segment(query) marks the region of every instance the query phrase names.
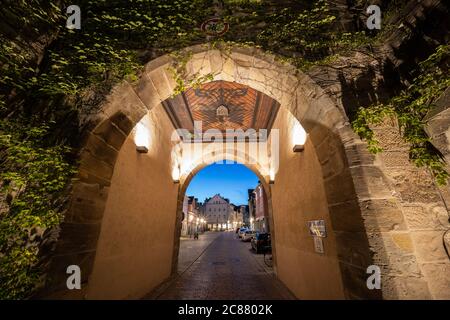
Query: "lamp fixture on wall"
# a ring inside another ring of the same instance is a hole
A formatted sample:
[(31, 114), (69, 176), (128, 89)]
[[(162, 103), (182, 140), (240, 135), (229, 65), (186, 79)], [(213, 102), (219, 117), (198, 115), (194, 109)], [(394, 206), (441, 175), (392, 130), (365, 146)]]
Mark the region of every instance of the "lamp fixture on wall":
[(172, 178), (174, 183), (177, 184), (180, 182), (180, 169), (178, 164), (176, 164), (173, 169), (172, 172)]
[(275, 182), (275, 171), (272, 167), (269, 172), (269, 184), (274, 184)]
[(293, 138), (292, 136), (293, 142), (293, 152), (298, 153), (298, 152), (302, 152), (304, 150), (304, 146), (307, 138), (307, 134), (306, 132), (299, 122), (295, 119), (292, 131)]
[(300, 152), (304, 150), (304, 145), (294, 145), (293, 150), (293, 152), (298, 153), (296, 152)]
[(142, 146), (136, 146), (136, 151), (139, 153), (148, 153), (148, 148), (146, 146), (140, 145)]
[(139, 122), (136, 126), (135, 136), (134, 138), (136, 146), (136, 151), (139, 153), (148, 153), (149, 137), (148, 129), (145, 127), (143, 123)]

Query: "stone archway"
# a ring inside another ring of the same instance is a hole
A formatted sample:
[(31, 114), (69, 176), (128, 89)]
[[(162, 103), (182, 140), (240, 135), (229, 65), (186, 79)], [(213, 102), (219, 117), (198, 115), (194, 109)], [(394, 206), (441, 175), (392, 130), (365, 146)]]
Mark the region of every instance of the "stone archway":
[[(400, 268), (401, 264), (391, 257), (403, 254), (398, 249), (384, 244), (383, 237), (391, 231), (390, 225), (397, 224), (402, 228), (402, 215), (383, 174), (374, 163), (374, 158), (368, 154), (365, 144), (358, 139), (351, 129), (344, 113), (324, 91), (307, 76), (289, 65), (276, 61), (275, 57), (251, 48), (234, 48), (230, 50), (219, 50), (200, 45), (185, 49), (193, 54), (188, 63), (186, 76), (214, 74), (214, 80), (232, 81), (244, 84), (263, 92), (276, 100), (298, 120), (309, 134), (309, 146), (316, 158), (321, 175), (318, 180), (323, 185), (326, 207), (329, 212), (330, 232), (333, 236), (336, 249), (334, 258), (344, 293), (332, 297), (360, 298), (381, 297), (381, 291), (368, 291), (366, 285), (366, 267), (376, 262), (385, 270)], [(71, 204), (61, 228), (61, 236), (52, 262), (47, 290), (56, 297), (85, 297), (97, 252), (97, 243), (103, 221), (103, 216), (118, 157), (128, 136), (141, 118), (171, 96), (176, 84), (168, 69), (172, 63), (171, 56), (163, 56), (147, 64), (137, 84), (122, 83), (113, 90), (102, 109), (92, 121), (94, 125), (82, 150), (78, 179), (74, 183)], [(77, 263), (82, 269), (83, 290), (69, 293), (65, 290), (66, 266)], [(396, 297), (397, 279), (384, 278), (383, 296)], [(370, 211), (369, 206), (375, 206), (377, 215)], [(318, 292), (313, 298), (321, 298)]]

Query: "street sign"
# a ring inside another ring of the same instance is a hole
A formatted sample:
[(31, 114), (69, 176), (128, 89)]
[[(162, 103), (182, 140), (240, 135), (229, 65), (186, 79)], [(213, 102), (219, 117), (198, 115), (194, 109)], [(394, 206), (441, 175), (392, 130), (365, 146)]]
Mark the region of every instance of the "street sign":
[(324, 220), (311, 220), (313, 221), (308, 221), (308, 225), (310, 233), (312, 236), (321, 237), (326, 237), (326, 233), (325, 222)]
[(226, 33), (229, 29), (229, 24), (221, 19), (219, 18), (211, 18), (204, 22), (203, 22), (201, 26), (201, 30), (205, 33), (210, 36), (220, 36)]

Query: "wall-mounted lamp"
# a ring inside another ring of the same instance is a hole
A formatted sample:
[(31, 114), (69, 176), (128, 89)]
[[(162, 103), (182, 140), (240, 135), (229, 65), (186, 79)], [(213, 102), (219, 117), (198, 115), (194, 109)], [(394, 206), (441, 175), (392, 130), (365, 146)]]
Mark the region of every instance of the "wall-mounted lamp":
[(143, 145), (139, 146), (136, 146), (136, 151), (139, 153), (148, 153), (148, 148), (146, 146), (142, 146)]
[(148, 153), (149, 137), (148, 129), (140, 122), (136, 125), (135, 137), (134, 138), (136, 146), (136, 151), (140, 153)]
[(178, 183), (180, 182), (180, 170), (179, 165), (177, 165), (173, 168), (172, 172), (172, 176), (173, 182), (177, 184)]
[(275, 182), (275, 171), (272, 167), (269, 172), (269, 184), (274, 184)]
[(306, 132), (299, 122), (295, 119), (294, 118), (294, 123), (292, 132), (293, 138), (293, 152), (298, 153), (296, 152), (301, 152), (304, 150), (304, 146), (307, 138), (307, 134)]
[(300, 152), (304, 150), (304, 145), (294, 145), (293, 150), (293, 152)]

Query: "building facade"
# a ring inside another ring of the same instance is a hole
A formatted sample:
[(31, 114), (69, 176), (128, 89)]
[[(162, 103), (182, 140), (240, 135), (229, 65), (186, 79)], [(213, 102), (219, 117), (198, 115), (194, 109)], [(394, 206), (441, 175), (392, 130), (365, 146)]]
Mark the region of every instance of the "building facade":
[(254, 190), (255, 212), (255, 216), (253, 225), (253, 229), (260, 232), (270, 232), (269, 228), (268, 215), (268, 203), (266, 194), (263, 187), (260, 182)]
[(198, 199), (192, 196), (185, 196), (183, 203), (183, 218), (182, 223), (181, 236), (189, 237), (193, 236), (197, 232), (203, 232), (205, 228), (205, 220), (202, 214), (201, 205), (198, 201)]
[(230, 221), (231, 227), (233, 230), (244, 225), (244, 218), (245, 210), (245, 206), (237, 206), (233, 205), (234, 209), (230, 218)]
[(255, 210), (256, 212), (255, 205), (255, 194), (254, 190), (256, 189), (248, 189), (248, 209), (247, 220), (245, 223), (245, 225), (251, 227), (249, 228), (254, 229), (254, 225), (253, 224), (255, 220)]
[(206, 224), (209, 230), (225, 230), (231, 228), (231, 219), (233, 215), (234, 209), (234, 205), (230, 204), (229, 200), (224, 198), (219, 195), (221, 194), (217, 194), (210, 198), (206, 199), (203, 207), (203, 211), (205, 216)]

